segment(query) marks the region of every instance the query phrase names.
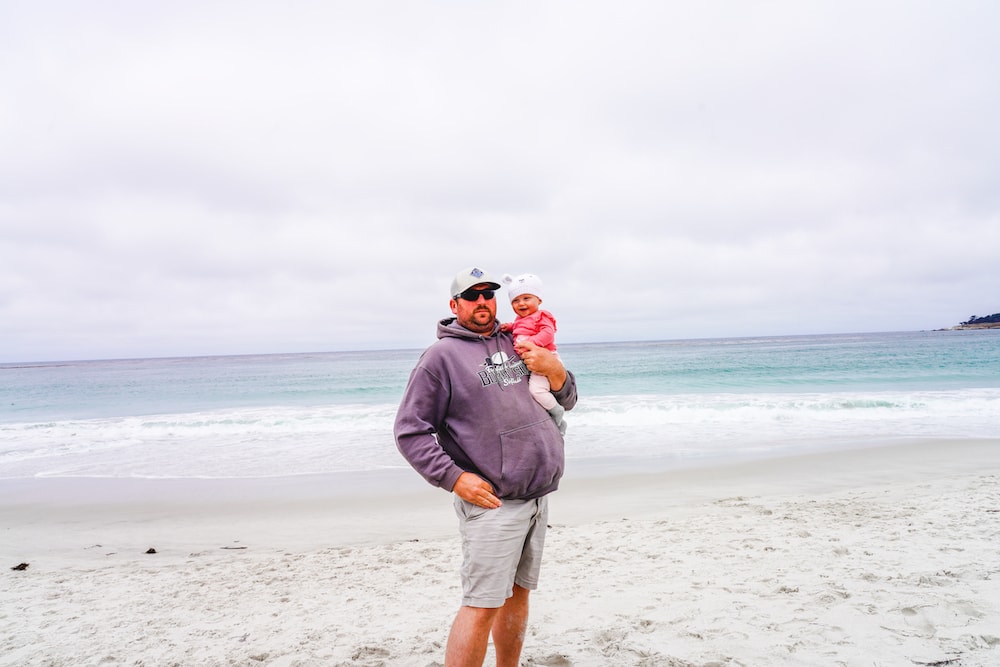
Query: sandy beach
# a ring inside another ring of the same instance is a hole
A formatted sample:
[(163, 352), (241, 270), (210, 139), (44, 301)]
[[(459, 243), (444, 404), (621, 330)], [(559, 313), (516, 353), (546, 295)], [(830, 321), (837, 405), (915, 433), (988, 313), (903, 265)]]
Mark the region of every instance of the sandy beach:
[[(920, 442), (668, 472), (603, 472), (596, 467), (571, 469), (551, 504), (551, 527), (540, 589), (535, 595), (522, 663), (528, 665), (772, 666), (777, 665), (953, 665), (969, 667), (1000, 664), (1000, 441)], [(427, 486), (411, 472), (403, 470), (359, 476), (253, 480), (0, 480), (0, 551), (3, 580), (0, 609), (0, 665), (373, 665), (441, 665), (448, 628), (459, 601), (459, 547), (448, 494)]]

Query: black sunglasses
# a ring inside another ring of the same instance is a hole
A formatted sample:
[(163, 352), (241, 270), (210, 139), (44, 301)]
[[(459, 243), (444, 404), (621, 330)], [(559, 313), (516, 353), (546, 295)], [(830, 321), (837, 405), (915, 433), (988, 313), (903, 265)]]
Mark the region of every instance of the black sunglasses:
[(467, 301), (474, 302), (478, 301), (479, 297), (482, 296), (488, 301), (495, 297), (495, 289), (484, 289), (480, 290), (474, 289), (468, 289), (456, 295), (456, 298), (460, 298)]

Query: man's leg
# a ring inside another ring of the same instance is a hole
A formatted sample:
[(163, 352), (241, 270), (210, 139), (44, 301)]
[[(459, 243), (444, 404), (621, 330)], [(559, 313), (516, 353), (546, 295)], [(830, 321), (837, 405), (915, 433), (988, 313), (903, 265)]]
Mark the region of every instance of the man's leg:
[(492, 633), (496, 655), (496, 661), (497, 667), (518, 667), (526, 632), (529, 607), (529, 590), (515, 584), (512, 597), (508, 598), (495, 617), (492, 627)]
[(517, 667), (526, 633), (529, 605), (529, 590), (515, 584), (512, 597), (507, 599), (503, 607), (493, 608), (461, 607), (453, 623), (447, 644), (445, 662), (446, 667), (463, 667), (467, 665), (482, 666), (486, 654), (491, 629), (495, 648), (497, 667)]
[[(526, 633), (529, 591), (537, 582), (547, 519), (547, 498), (524, 501), (508, 501), (500, 508), (484, 512), (457, 497), (455, 504), (463, 540), (463, 603), (452, 625), (445, 656), (447, 667), (481, 666), (487, 651), (489, 636), (492, 630), (498, 666), (517, 666)], [(489, 605), (495, 602), (502, 606), (475, 606), (478, 602)], [(505, 574), (508, 567), (512, 581)]]
[(449, 635), (446, 649), (445, 662), (445, 667), (463, 667), (470, 666), (481, 667), (485, 658), (491, 628), (501, 608), (485, 608), (462, 606), (455, 618)]

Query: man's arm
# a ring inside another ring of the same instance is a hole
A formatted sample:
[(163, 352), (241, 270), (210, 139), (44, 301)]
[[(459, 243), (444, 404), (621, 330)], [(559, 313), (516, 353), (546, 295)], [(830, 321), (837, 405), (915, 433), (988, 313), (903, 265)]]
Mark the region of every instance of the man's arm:
[(526, 341), (516, 346), (519, 354), (530, 371), (548, 377), (551, 391), (556, 394), (563, 389), (568, 377), (566, 370), (558, 356), (550, 351), (535, 344), (530, 341)]
[(451, 491), (463, 471), (443, 449), (437, 438), (438, 424), (443, 423), (446, 399), (442, 400), (447, 394), (437, 378), (419, 366), (412, 372), (397, 413), (394, 425), (394, 434), (398, 450), (414, 469), (433, 485)]

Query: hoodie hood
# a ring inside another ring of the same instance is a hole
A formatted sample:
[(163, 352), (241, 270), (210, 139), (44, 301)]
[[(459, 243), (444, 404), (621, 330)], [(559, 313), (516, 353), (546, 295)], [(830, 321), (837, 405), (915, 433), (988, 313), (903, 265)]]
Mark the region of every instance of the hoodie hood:
[(501, 326), (499, 321), (495, 321), (492, 333), (488, 335), (476, 333), (459, 324), (456, 317), (448, 317), (439, 321), (437, 325), (437, 339), (452, 337), (476, 340), (486, 340), (495, 336), (500, 332)]

